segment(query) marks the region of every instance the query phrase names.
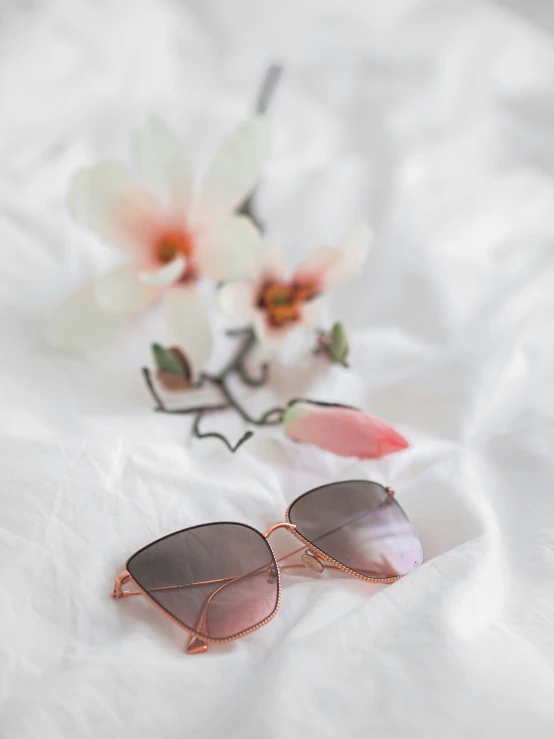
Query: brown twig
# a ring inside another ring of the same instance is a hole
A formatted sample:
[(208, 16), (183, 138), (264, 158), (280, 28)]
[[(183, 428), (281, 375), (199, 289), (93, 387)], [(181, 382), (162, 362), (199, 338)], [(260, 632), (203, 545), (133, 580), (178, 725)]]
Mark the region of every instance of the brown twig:
[(153, 383), (149, 369), (146, 367), (142, 367), (142, 374), (148, 388), (152, 396), (156, 403), (156, 407), (155, 410), (165, 412), (169, 412), (161, 398), (157, 392)]
[(272, 64), (267, 71), (256, 100), (255, 111), (257, 115), (265, 115), (269, 106), (270, 101), (273, 95), (277, 85), (283, 72), (283, 66), (276, 64)]
[(227, 402), (229, 407), (233, 407), (246, 422), (258, 426), (275, 425), (281, 422), (281, 419), (277, 420), (268, 420), (269, 416), (280, 411), (284, 414), (284, 409), (278, 408), (274, 408), (267, 412), (261, 417), (257, 419), (251, 416), (239, 403), (232, 393), (227, 383), (227, 378), (230, 373), (228, 373), (222, 378), (207, 378), (220, 389)]
[(267, 383), (269, 375), (269, 364), (265, 361), (261, 367), (261, 374), (259, 378), (254, 378), (249, 375), (243, 363), (237, 366), (237, 372), (243, 383), (251, 387), (259, 387)]
[[(283, 68), (279, 65), (273, 64), (267, 71), (256, 99), (255, 109), (256, 115), (264, 115), (267, 111), (269, 104), (280, 78), (283, 72)], [(238, 215), (243, 215), (249, 217), (261, 232), (263, 232), (263, 225), (256, 214), (253, 202), (256, 193), (255, 189), (244, 201), (237, 211)]]
[[(232, 374), (236, 374), (244, 381), (246, 371), (244, 365), (246, 359), (256, 345), (256, 337), (251, 327), (243, 329), (234, 330), (229, 334), (243, 338), (237, 350), (217, 374), (202, 373), (198, 384), (193, 387), (197, 388), (208, 382), (218, 390), (224, 399), (223, 403), (208, 405), (198, 405), (179, 408), (168, 408), (156, 390), (149, 368), (144, 367), (142, 373), (146, 384), (156, 404), (155, 411), (164, 413), (177, 415), (196, 414), (196, 418), (193, 426), (193, 433), (199, 438), (213, 437), (222, 439), (231, 451), (235, 451), (253, 435), (251, 431), (247, 432), (236, 445), (232, 446), (225, 437), (215, 432), (204, 433), (199, 430), (200, 421), (205, 413), (222, 411), (232, 408), (238, 413), (245, 422), (258, 426), (271, 426), (281, 424), (283, 416), (284, 409), (280, 407), (271, 408), (258, 418), (253, 417), (241, 404), (229, 388), (228, 379)], [(265, 362), (262, 366), (262, 377), (255, 380), (249, 377), (245, 384), (254, 384), (258, 386), (264, 384), (268, 378), (268, 366)]]
[(217, 432), (200, 432), (200, 422), (204, 415), (204, 411), (200, 411), (196, 416), (193, 427), (193, 432), (196, 437), (200, 439), (205, 438), (216, 438), (222, 441), (233, 454), (240, 446), (253, 436), (253, 431), (246, 431), (244, 434), (235, 445), (232, 445), (225, 436)]

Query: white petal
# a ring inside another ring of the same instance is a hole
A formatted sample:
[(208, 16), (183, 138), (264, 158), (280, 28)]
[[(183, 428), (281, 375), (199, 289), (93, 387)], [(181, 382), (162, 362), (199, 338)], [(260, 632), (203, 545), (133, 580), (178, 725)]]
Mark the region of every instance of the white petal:
[(323, 312), (324, 301), (320, 299), (312, 299), (312, 300), (305, 302), (302, 307), (302, 312), (301, 325), (305, 328), (317, 328), (321, 323)]
[(152, 196), (137, 186), (127, 168), (123, 164), (108, 161), (89, 168), (80, 169), (74, 176), (69, 186), (68, 199), (68, 208), (72, 216), (83, 225), (92, 230), (102, 239), (127, 251), (141, 255), (150, 242), (161, 219), (160, 211)]
[(253, 190), (260, 176), (261, 170), (269, 150), (269, 127), (266, 118), (256, 117), (240, 125), (224, 142), (205, 178), (200, 206), (201, 213), (208, 219), (214, 218), (218, 214), (227, 214), (236, 209)]
[[(90, 226), (96, 212), (106, 206), (106, 201), (110, 201), (120, 193), (132, 189), (135, 184), (130, 171), (125, 165), (116, 161), (104, 161), (94, 166), (82, 168), (75, 173), (70, 183), (68, 194), (68, 208), (72, 216), (87, 226)], [(92, 193), (91, 191), (96, 184), (98, 192)]]
[(182, 148), (178, 139), (160, 119), (150, 115), (145, 123), (135, 131), (133, 139), (133, 154), (138, 169), (147, 185), (161, 202), (174, 214), (182, 216), (184, 223), (192, 201), (194, 171), (191, 161)]
[(88, 285), (70, 296), (54, 310), (47, 320), (44, 333), (44, 338), (49, 345), (57, 349), (87, 349), (96, 347), (106, 343), (113, 339), (126, 320), (124, 316), (119, 316), (102, 309), (95, 300), (93, 285)]
[(140, 270), (137, 275), (140, 282), (146, 285), (159, 286), (167, 286), (173, 284), (183, 273), (186, 269), (187, 261), (185, 256), (178, 256), (171, 262), (156, 270)]
[(148, 308), (154, 301), (160, 297), (163, 288), (139, 282), (136, 264), (131, 263), (123, 266), (97, 280), (94, 286), (94, 294), (99, 305), (105, 310), (117, 313), (131, 313)]
[(257, 251), (257, 262), (255, 268), (255, 275), (259, 281), (284, 281), (286, 278), (286, 271), (284, 257), (282, 253), (274, 243), (274, 242), (267, 238), (263, 238), (260, 247)]
[(164, 311), (166, 330), (166, 336), (168, 344), (178, 346), (185, 354), (196, 371), (201, 371), (209, 359), (213, 348), (213, 337), (209, 317), (209, 308), (204, 296), (198, 289), (197, 284), (193, 284), (174, 287), (167, 291), (164, 297)]
[(337, 248), (323, 248), (318, 250), (298, 266), (294, 276), (295, 281), (315, 281), (320, 285), (322, 290), (331, 288), (338, 283), (352, 277), (359, 275), (369, 252), (370, 245), (373, 239), (373, 232), (366, 226), (362, 226), (353, 232)]
[(260, 343), (272, 351), (276, 351), (280, 349), (286, 339), (291, 328), (295, 328), (298, 324), (289, 327), (281, 328), (275, 328), (269, 325), (264, 312), (260, 311), (256, 311), (253, 320), (253, 325), (256, 336)]
[(218, 300), (220, 308), (229, 316), (240, 321), (251, 321), (255, 312), (254, 303), (254, 286), (248, 282), (229, 282), (222, 286), (218, 292)]
[(206, 225), (196, 238), (196, 257), (201, 273), (217, 281), (241, 278), (251, 274), (256, 261), (261, 239), (259, 232), (248, 218), (241, 216), (229, 216)]

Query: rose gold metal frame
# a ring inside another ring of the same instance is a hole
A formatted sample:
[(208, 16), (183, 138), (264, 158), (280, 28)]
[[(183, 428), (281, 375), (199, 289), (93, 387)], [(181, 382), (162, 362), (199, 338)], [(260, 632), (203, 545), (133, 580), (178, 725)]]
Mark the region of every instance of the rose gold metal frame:
[[(269, 616), (253, 626), (233, 636), (224, 638), (210, 637), (182, 623), (166, 610), (144, 589), (132, 577), (126, 568), (116, 578), (112, 594), (115, 599), (137, 595), (142, 595), (177, 626), (191, 635), (186, 650), (187, 654), (197, 654), (207, 652), (209, 643), (227, 643), (243, 637), (257, 630), (273, 619), (279, 610), (281, 599), (281, 570), (306, 567), (319, 573), (324, 569), (322, 561), (326, 563), (326, 568), (336, 569), (363, 581), (374, 583), (391, 583), (401, 579), (404, 575), (381, 578), (368, 577), (347, 567), (324, 552), (296, 531), (296, 525), (290, 521), (290, 510), (299, 498), (318, 489), (317, 487), (298, 497), (290, 503), (285, 512), (285, 521), (274, 524), (265, 531), (263, 536), (271, 553), (275, 566), (277, 577), (277, 598), (275, 608)], [(278, 559), (269, 542), (269, 535), (281, 528), (286, 529), (304, 545)], [(168, 586), (158, 588), (154, 590), (170, 589), (217, 582), (222, 582), (221, 586), (210, 594), (196, 624), (197, 629), (205, 619), (210, 600), (218, 592), (229, 583), (253, 573), (246, 573), (236, 578), (223, 578), (219, 580)], [(301, 564), (279, 566), (280, 562), (304, 550)], [(392, 488), (382, 486), (394, 498), (395, 492)], [(136, 590), (125, 590), (124, 585), (131, 583)]]

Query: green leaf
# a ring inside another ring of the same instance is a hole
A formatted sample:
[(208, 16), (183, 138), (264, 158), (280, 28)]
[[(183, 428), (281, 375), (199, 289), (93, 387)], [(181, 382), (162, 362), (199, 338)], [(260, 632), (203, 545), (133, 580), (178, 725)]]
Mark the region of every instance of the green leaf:
[(335, 362), (345, 364), (349, 353), (349, 346), (347, 333), (342, 322), (336, 322), (332, 327), (329, 337), (328, 352), (332, 360)]
[(282, 421), (285, 427), (295, 421), (306, 413), (306, 405), (309, 404), (302, 401), (295, 401), (288, 404), (283, 415)]
[(183, 377), (186, 376), (185, 370), (170, 349), (166, 349), (161, 345), (156, 343), (152, 343), (151, 348), (157, 369), (161, 372), (165, 372)]

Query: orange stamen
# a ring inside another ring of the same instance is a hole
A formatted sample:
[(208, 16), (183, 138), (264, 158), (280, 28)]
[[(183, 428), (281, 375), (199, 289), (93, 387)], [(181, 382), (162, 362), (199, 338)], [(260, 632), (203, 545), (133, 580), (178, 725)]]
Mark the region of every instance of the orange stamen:
[(167, 264), (173, 261), (177, 257), (181, 255), (188, 257), (193, 253), (193, 241), (191, 235), (185, 231), (175, 230), (172, 230), (163, 232), (154, 245), (155, 257), (160, 264)]
[(289, 323), (294, 323), (300, 320), (302, 304), (316, 295), (317, 291), (313, 285), (290, 283), (268, 283), (262, 287), (259, 299), (259, 306), (267, 312), (270, 323), (277, 327), (281, 327)]

